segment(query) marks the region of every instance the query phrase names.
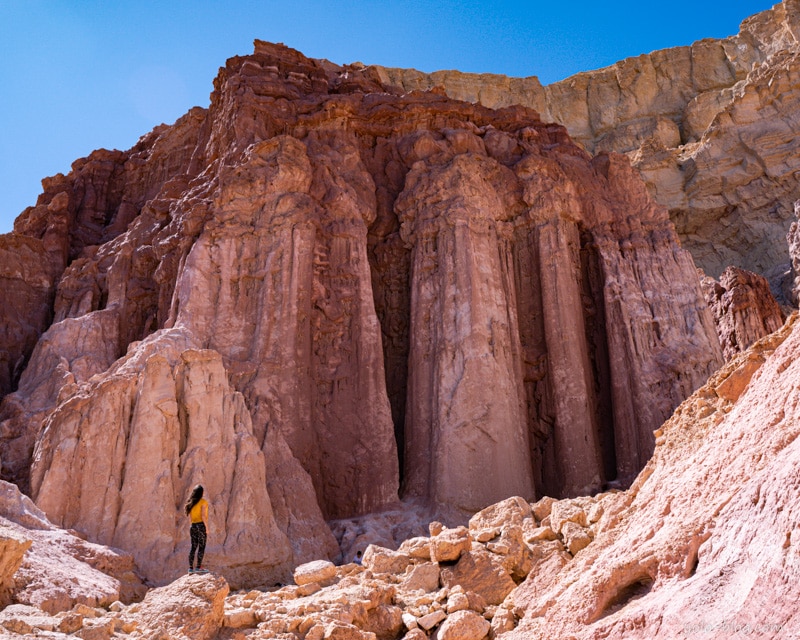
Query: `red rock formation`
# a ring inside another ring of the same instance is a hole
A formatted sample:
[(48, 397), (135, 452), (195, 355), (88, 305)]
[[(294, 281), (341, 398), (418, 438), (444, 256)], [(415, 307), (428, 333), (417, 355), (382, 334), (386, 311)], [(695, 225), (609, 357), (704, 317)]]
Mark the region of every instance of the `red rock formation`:
[(785, 315), (770, 291), (769, 282), (763, 277), (735, 267), (730, 267), (724, 271), (718, 282), (708, 277), (702, 278), (702, 287), (707, 302), (715, 317), (718, 333), (726, 360), (745, 350), (758, 340), (779, 329), (785, 320)]
[(369, 67), (385, 81), (410, 91), (439, 87), (456, 99), (478, 102), (493, 109), (518, 103), (537, 110), (544, 118), (564, 125), (571, 136), (593, 154), (602, 151), (627, 153), (645, 181), (656, 202), (668, 207), (684, 247), (690, 251), (699, 267), (716, 278), (731, 264), (765, 275), (779, 292), (787, 260), (783, 238), (791, 223), (792, 203), (800, 197), (800, 160), (796, 140), (800, 109), (800, 1), (786, 0), (743, 21), (738, 34), (722, 39), (703, 39), (691, 45), (661, 50), (623, 60), (602, 69), (583, 72), (543, 87), (536, 77), (512, 78), (499, 75), (439, 71), (429, 74), (410, 69)]
[[(543, 124), (534, 112), (519, 107), (496, 111), (452, 100), (437, 92), (398, 95), (370, 70), (313, 61), (286, 47), (257, 42), (254, 55), (230, 59), (217, 78), (209, 110), (194, 110), (173, 126), (158, 128), (129, 152), (98, 152), (48, 183), (38, 206), (25, 212), (11, 237), (46, 237), (50, 214), (65, 230), (58, 246), (66, 265), (55, 293), (55, 321), (43, 337), (17, 389), (0, 408), (3, 472), (25, 486), (32, 458), (31, 491), (53, 521), (133, 551), (148, 577), (164, 581), (183, 561), (180, 505), (192, 483), (203, 480), (212, 496), (212, 529), (221, 533), (211, 549), (234, 581), (249, 582), (256, 571), (280, 572), (311, 555), (336, 555), (322, 519), (366, 513), (396, 501), (402, 473), (405, 495), (468, 511), (512, 495), (589, 493), (609, 480), (631, 480), (654, 447), (652, 431), (722, 360), (690, 257), (680, 248), (665, 209), (655, 206), (624, 158), (610, 154), (592, 159), (572, 143), (561, 126)], [(145, 518), (152, 538), (143, 542)]]
[(46, 329), (51, 319), (51, 308), (54, 292), (56, 275), (48, 260), (48, 254), (41, 240), (13, 234), (0, 235), (0, 284), (6, 301), (0, 312), (0, 399), (16, 388), (21, 374), (39, 337)]

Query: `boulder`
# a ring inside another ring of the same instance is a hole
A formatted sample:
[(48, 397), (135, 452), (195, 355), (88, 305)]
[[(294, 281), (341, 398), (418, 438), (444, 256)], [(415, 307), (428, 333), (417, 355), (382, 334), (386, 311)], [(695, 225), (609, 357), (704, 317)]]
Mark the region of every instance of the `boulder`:
[(177, 640), (210, 640), (220, 631), (224, 620), (224, 601), (230, 589), (224, 578), (210, 574), (188, 574), (167, 586), (151, 590), (141, 603), (136, 614), (136, 619), (140, 622), (142, 631), (146, 634), (166, 633)]
[(436, 536), (431, 537), (430, 542), (431, 559), (435, 562), (452, 562), (458, 560), (460, 556), (471, 548), (472, 541), (470, 537), (469, 530), (465, 527), (461, 526), (453, 529), (445, 529)]
[(488, 507), (473, 515), (469, 521), (469, 530), (471, 535), (480, 541), (479, 536), (485, 532), (491, 533), (496, 531), (497, 535), (503, 527), (514, 526), (522, 527), (524, 520), (534, 517), (531, 506), (524, 498), (517, 496), (502, 501)]
[(582, 527), (587, 527), (587, 514), (579, 505), (572, 501), (568, 500), (562, 500), (553, 503), (550, 515), (550, 526), (555, 532), (560, 533), (563, 527), (566, 522), (572, 522), (577, 524)]
[(414, 537), (403, 541), (398, 550), (401, 553), (407, 554), (410, 558), (420, 560), (430, 560), (431, 556), (430, 539), (426, 537)]
[(536, 519), (540, 522), (550, 515), (552, 506), (556, 501), (554, 498), (548, 496), (544, 496), (538, 500), (538, 501), (531, 505), (532, 512)]
[(488, 604), (499, 604), (517, 586), (496, 555), (484, 550), (474, 549), (464, 553), (456, 564), (451, 567), (441, 568), (441, 583), (447, 587), (460, 585), (467, 591), (472, 591), (483, 597)]
[(468, 596), (462, 592), (457, 592), (453, 593), (452, 590), (448, 597), (446, 607), (446, 613), (449, 615), (458, 611), (470, 609), (470, 604)]
[(481, 640), (487, 636), (490, 628), (490, 623), (480, 615), (471, 611), (458, 611), (447, 616), (447, 619), (443, 622), (438, 632), (438, 636), (439, 640)]
[(12, 604), (5, 607), (0, 613), (0, 626), (10, 632), (24, 636), (35, 636), (42, 632), (48, 632), (59, 631), (60, 620), (54, 616), (50, 615), (35, 607), (21, 604)]
[(400, 588), (405, 591), (415, 591), (420, 590), (426, 592), (431, 592), (436, 590), (439, 586), (440, 569), (438, 563), (428, 562), (418, 564), (409, 566), (403, 579), (400, 584)]
[(410, 562), (409, 555), (374, 545), (369, 545), (364, 553), (363, 560), (363, 566), (369, 569), (375, 573), (385, 573), (400, 574), (404, 573)]
[(447, 616), (445, 612), (441, 610), (436, 610), (417, 619), (419, 627), (427, 631), (429, 631), (444, 620), (445, 620)]
[(304, 585), (315, 582), (322, 583), (330, 580), (336, 576), (336, 567), (332, 562), (324, 560), (317, 560), (300, 565), (294, 571), (294, 580), (297, 585)]
[(573, 556), (590, 544), (592, 539), (586, 529), (575, 522), (568, 521), (563, 524), (560, 531), (564, 541), (565, 546)]

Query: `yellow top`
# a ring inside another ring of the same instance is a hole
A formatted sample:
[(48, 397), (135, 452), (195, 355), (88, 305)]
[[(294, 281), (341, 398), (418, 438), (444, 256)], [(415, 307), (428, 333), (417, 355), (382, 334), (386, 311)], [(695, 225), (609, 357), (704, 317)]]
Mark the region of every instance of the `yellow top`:
[(203, 522), (207, 519), (208, 507), (208, 503), (205, 498), (201, 498), (190, 511), (191, 524)]

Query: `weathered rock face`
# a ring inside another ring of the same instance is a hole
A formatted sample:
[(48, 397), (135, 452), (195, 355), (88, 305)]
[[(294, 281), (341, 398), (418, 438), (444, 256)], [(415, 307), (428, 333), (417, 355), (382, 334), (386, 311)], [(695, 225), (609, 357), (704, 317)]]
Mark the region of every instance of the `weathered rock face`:
[[(221, 357), (217, 352), (187, 349), (180, 351), (163, 339), (149, 339), (135, 357), (122, 361), (98, 383), (73, 394), (52, 413), (35, 449), (31, 487), (33, 496), (57, 526), (79, 530), (96, 542), (132, 550), (139, 568), (154, 581), (165, 582), (185, 568), (188, 555), (188, 526), (180, 507), (199, 478), (209, 495), (209, 544), (206, 555), (208, 565), (224, 567), (224, 572), (234, 584), (253, 584), (287, 575), (294, 559), (288, 538), (276, 525), (267, 488), (264, 457), (252, 432), (251, 420), (241, 394), (230, 390)], [(100, 486), (91, 486), (96, 478), (106, 479)]]
[(210, 640), (215, 637), (222, 624), (224, 601), (230, 590), (224, 579), (216, 576), (186, 575), (168, 586), (150, 591), (142, 603), (137, 608), (137, 618), (141, 623), (141, 631), (148, 637), (157, 637), (163, 635), (180, 640)]
[(411, 90), (440, 86), (452, 97), (495, 107), (520, 104), (535, 108), (544, 119), (559, 122), (590, 151), (628, 152), (656, 201), (668, 207), (683, 244), (705, 272), (717, 278), (729, 264), (767, 275), (776, 291), (787, 261), (783, 239), (791, 221), (792, 203), (800, 197), (800, 162), (796, 147), (800, 99), (799, 82), (800, 1), (785, 0), (771, 9), (742, 22), (740, 34), (720, 40), (707, 40), (622, 61), (600, 70), (583, 73), (543, 87), (535, 77), (521, 78), (444, 71), (426, 74), (414, 70), (373, 67), (383, 81)]
[(46, 330), (51, 318), (51, 309), (57, 272), (50, 263), (42, 239), (7, 234), (0, 238), (0, 284), (7, 301), (0, 312), (0, 399), (17, 387), (19, 379), (39, 337)]
[(724, 271), (718, 282), (706, 276), (702, 280), (702, 288), (707, 302), (714, 315), (720, 340), (726, 360), (745, 350), (758, 340), (778, 330), (786, 319), (780, 306), (772, 295), (767, 280), (761, 276), (735, 267), (730, 267)]
[(495, 111), (449, 99), (438, 92), (399, 95), (371, 70), (313, 61), (283, 46), (257, 42), (254, 55), (230, 59), (216, 80), (209, 110), (195, 109), (173, 126), (158, 128), (129, 152), (98, 152), (45, 184), (45, 195), (20, 218), (10, 239), (46, 236), (49, 214), (65, 229), (58, 253), (66, 264), (55, 292), (54, 321), (37, 346), (15, 392), (0, 407), (2, 473), (26, 487), (55, 523), (133, 552), (141, 569), (152, 580), (165, 581), (183, 566), (187, 543), (181, 505), (193, 483), (203, 482), (212, 505), (208, 560), (237, 585), (280, 578), (293, 564), (338, 553), (323, 519), (349, 517), (385, 507), (404, 496), (471, 512), (510, 495), (572, 495), (597, 490), (608, 480), (630, 481), (654, 449), (652, 432), (723, 360), (690, 256), (680, 248), (665, 209), (654, 204), (626, 160), (615, 154), (590, 157), (571, 142), (562, 126), (543, 124), (534, 112), (519, 107)]
[(607, 502), (591, 543), (544, 584), (525, 583), (513, 596), (515, 605), (527, 613), (509, 638), (618, 637), (623, 638), (666, 637), (730, 637), (749, 627), (752, 634), (767, 637), (796, 634), (800, 627), (794, 603), (800, 595), (797, 583), (784, 577), (798, 570), (796, 481), (799, 466), (797, 381), (800, 377), (800, 330), (795, 313), (784, 328), (735, 357), (690, 398), (660, 430), (655, 454), (630, 490)]
[[(800, 326), (797, 313), (779, 330), (736, 356), (690, 397), (660, 429), (655, 454), (629, 490), (561, 500), (545, 497), (532, 505), (520, 497), (511, 497), (472, 516), (468, 527), (446, 528), (439, 522), (429, 524), (430, 536), (418, 536), (403, 543), (397, 551), (370, 545), (363, 566), (316, 562), (297, 569), (295, 583), (277, 589), (228, 592), (228, 584), (216, 574), (184, 576), (168, 587), (151, 590), (141, 603), (110, 605), (110, 611), (64, 602), (46, 610), (12, 604), (0, 616), (0, 627), (23, 635), (48, 630), (54, 638), (102, 629), (121, 637), (155, 636), (166, 631), (176, 637), (349, 638), (356, 640), (441, 637), (466, 638), (630, 638), (756, 635), (760, 637), (793, 637), (800, 629), (796, 605), (800, 589), (792, 577), (798, 571), (797, 480), (800, 467), (798, 383), (800, 379)], [(11, 490), (4, 496), (2, 512), (27, 525), (50, 527), (48, 533), (58, 534), (28, 499)]]
[(0, 539), (2, 550), (3, 577), (0, 593), (4, 607), (11, 601), (33, 607), (51, 614), (70, 610), (75, 604), (89, 607), (107, 606), (120, 599), (126, 603), (143, 598), (146, 588), (134, 571), (134, 561), (132, 557), (119, 551), (88, 542), (54, 526), (29, 498), (20, 493), (17, 487), (9, 483), (0, 482)]

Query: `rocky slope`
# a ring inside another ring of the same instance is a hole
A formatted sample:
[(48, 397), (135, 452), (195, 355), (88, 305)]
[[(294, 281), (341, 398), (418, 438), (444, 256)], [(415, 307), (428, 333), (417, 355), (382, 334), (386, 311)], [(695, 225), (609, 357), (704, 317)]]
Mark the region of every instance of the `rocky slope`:
[(496, 107), (519, 103), (537, 110), (544, 120), (559, 122), (591, 152), (610, 151), (628, 153), (656, 201), (668, 207), (684, 247), (690, 251), (699, 267), (716, 279), (728, 265), (741, 267), (769, 277), (777, 294), (782, 292), (789, 263), (783, 238), (792, 221), (792, 205), (800, 196), (800, 159), (796, 137), (800, 119), (800, 0), (785, 0), (771, 9), (743, 21), (739, 34), (720, 40), (703, 40), (688, 46), (658, 51), (622, 61), (604, 69), (583, 73), (543, 87), (535, 77), (519, 78), (444, 71), (427, 74), (413, 70), (373, 67), (383, 80), (409, 90), (440, 86), (452, 97)]
[[(658, 443), (653, 457), (630, 489), (559, 501), (545, 497), (532, 504), (520, 497), (508, 498), (473, 515), (467, 526), (451, 527), (432, 521), (424, 534), (405, 539), (395, 550), (362, 541), (363, 566), (318, 560), (296, 567), (290, 584), (235, 591), (218, 575), (187, 575), (164, 587), (150, 590), (142, 602), (94, 607), (64, 603), (45, 612), (33, 606), (11, 605), (0, 613), (0, 625), (10, 632), (59, 638), (70, 632), (93, 638), (128, 637), (189, 639), (372, 640), (456, 640), (580, 638), (729, 638), (743, 635), (767, 638), (791, 638), (800, 631), (798, 572), (798, 520), (800, 324), (795, 313), (781, 329), (735, 357), (685, 401), (657, 433)], [(379, 516), (364, 517), (364, 529), (375, 529)]]
[[(325, 521), (384, 509), (402, 496), (445, 511), (472, 512), (509, 495), (578, 495), (596, 491), (609, 481), (630, 482), (654, 450), (653, 430), (723, 361), (718, 339), (690, 257), (679, 245), (665, 208), (655, 205), (623, 156), (603, 153), (593, 158), (572, 143), (562, 126), (543, 123), (534, 112), (520, 107), (496, 110), (453, 100), (435, 91), (400, 95), (373, 71), (311, 60), (286, 47), (258, 42), (253, 55), (230, 59), (216, 79), (209, 109), (194, 109), (174, 125), (159, 127), (126, 152), (101, 151), (75, 163), (71, 174), (45, 180), (45, 192), (1, 241), (10, 253), (29, 246), (51, 257), (36, 300), (52, 299), (51, 319), (0, 407), (0, 456), (4, 477), (19, 483), (56, 524), (131, 552), (146, 578), (163, 584), (183, 569), (187, 547), (179, 508), (193, 483), (203, 481), (212, 500), (210, 559), (236, 587), (285, 576), (305, 559), (339, 553)], [(23, 333), (42, 304), (31, 297), (4, 296), (10, 332)]]

